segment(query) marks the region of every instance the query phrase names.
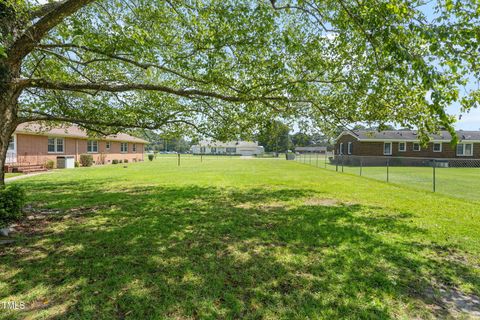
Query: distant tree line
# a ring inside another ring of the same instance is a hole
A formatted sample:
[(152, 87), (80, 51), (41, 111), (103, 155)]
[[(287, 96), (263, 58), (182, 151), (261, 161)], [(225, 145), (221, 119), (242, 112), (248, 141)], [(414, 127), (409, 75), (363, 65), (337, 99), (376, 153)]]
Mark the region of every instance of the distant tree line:
[[(306, 147), (308, 146), (325, 147), (329, 150), (333, 148), (333, 141), (341, 132), (345, 130), (343, 127), (339, 127), (334, 132), (330, 134), (298, 132), (291, 133), (291, 128), (286, 124), (277, 120), (272, 120), (260, 129), (257, 134), (252, 137), (252, 139), (258, 141), (259, 145), (263, 146), (266, 152), (285, 152), (289, 150), (294, 151), (296, 147)], [(199, 139), (188, 139), (180, 134), (178, 135), (159, 133), (152, 130), (135, 130), (131, 133), (150, 142), (147, 148), (149, 151), (160, 152), (175, 152), (184, 153), (189, 151), (192, 145), (198, 144)], [(385, 125), (381, 127), (358, 124), (352, 127), (352, 130), (369, 130), (373, 131), (386, 130), (397, 130), (392, 125)]]
[(308, 133), (302, 132), (290, 133), (291, 129), (285, 124), (276, 120), (269, 123), (257, 134), (256, 139), (260, 145), (264, 147), (266, 152), (285, 152), (288, 150), (293, 150), (297, 147), (318, 146), (332, 147), (332, 142), (331, 144), (332, 137), (321, 133)]

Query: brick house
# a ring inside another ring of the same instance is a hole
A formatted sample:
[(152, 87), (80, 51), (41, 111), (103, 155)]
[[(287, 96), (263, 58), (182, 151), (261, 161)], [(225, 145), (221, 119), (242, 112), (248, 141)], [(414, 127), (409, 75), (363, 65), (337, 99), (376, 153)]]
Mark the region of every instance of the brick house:
[(123, 133), (97, 138), (92, 138), (87, 135), (86, 131), (74, 125), (52, 128), (45, 128), (36, 123), (28, 123), (19, 125), (12, 136), (10, 142), (6, 160), (7, 165), (12, 164), (44, 165), (49, 160), (56, 162), (58, 156), (74, 156), (78, 162), (81, 154), (92, 154), (95, 164), (107, 164), (112, 162), (112, 160), (128, 160), (129, 162), (144, 161), (144, 155), (145, 145), (149, 142)]
[(345, 131), (336, 138), (335, 149), (335, 154), (340, 155), (386, 157), (434, 158), (437, 159), (480, 159), (480, 131), (456, 131), (460, 141), (456, 146), (452, 146), (450, 133), (443, 131), (430, 136), (431, 140), (426, 146), (421, 145), (416, 131), (365, 131)]

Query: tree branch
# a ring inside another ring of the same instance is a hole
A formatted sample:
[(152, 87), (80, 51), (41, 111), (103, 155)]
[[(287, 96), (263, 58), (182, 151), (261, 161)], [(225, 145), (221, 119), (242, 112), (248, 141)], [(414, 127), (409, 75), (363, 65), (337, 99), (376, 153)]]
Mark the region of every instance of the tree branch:
[(242, 102), (265, 101), (272, 101), (287, 102), (289, 101), (287, 97), (277, 96), (259, 96), (255, 97), (249, 96), (233, 96), (195, 89), (177, 89), (161, 85), (153, 84), (131, 83), (124, 84), (122, 83), (110, 83), (82, 82), (75, 83), (57, 82), (40, 79), (20, 79), (15, 81), (16, 85), (22, 88), (38, 88), (54, 90), (69, 91), (80, 91), (89, 90), (109, 92), (122, 92), (138, 90), (149, 91), (155, 91), (162, 92), (188, 98), (199, 96), (208, 97), (230, 102)]
[[(137, 61), (115, 54), (108, 53), (103, 51), (99, 49), (67, 43), (68, 44), (41, 44), (36, 47), (43, 49), (58, 48), (75, 49), (79, 49), (90, 52), (102, 55), (108, 57), (112, 59), (121, 61), (135, 66), (145, 70), (149, 68), (154, 68), (171, 73), (180, 77), (186, 80), (207, 84), (209, 83), (203, 80), (194, 78), (176, 71), (167, 67), (158, 64), (152, 63), (146, 63)], [(76, 63), (84, 64), (80, 61)]]
[(32, 11), (30, 14), (31, 19), (39, 18), (44, 16), (51, 11), (64, 3), (67, 0), (63, 0), (61, 1), (48, 3), (36, 8), (36, 10)]
[(63, 21), (64, 18), (69, 16), (95, 0), (65, 0), (53, 6), (53, 8), (30, 27), (14, 42), (7, 55), (8, 57), (9, 63), (18, 65), (26, 55), (28, 55), (45, 35), (49, 31)]

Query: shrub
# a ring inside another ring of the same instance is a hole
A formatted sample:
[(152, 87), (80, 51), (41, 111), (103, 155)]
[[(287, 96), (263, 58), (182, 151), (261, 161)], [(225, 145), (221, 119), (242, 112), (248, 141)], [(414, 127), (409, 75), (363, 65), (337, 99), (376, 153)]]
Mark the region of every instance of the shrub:
[(80, 157), (80, 164), (84, 167), (88, 167), (92, 166), (93, 162), (93, 156), (89, 154), (81, 154)]
[(154, 157), (154, 154), (148, 154), (148, 159), (151, 161), (153, 161)]
[(17, 220), (23, 216), (22, 209), (25, 203), (25, 193), (23, 189), (17, 185), (9, 185), (5, 187), (0, 187), (0, 227), (5, 227), (10, 223)]
[(99, 158), (99, 159), (98, 163), (104, 165), (106, 162), (106, 154), (102, 153), (100, 153)]
[(117, 164), (120, 162), (116, 159), (113, 159), (112, 162), (112, 164)]
[(45, 167), (50, 170), (54, 168), (55, 166), (55, 162), (52, 160), (47, 160), (45, 164)]
[(122, 161), (125, 163), (128, 163), (129, 161), (130, 160), (126, 159)]
[(121, 160), (119, 160), (120, 165), (123, 161)]
[(81, 164), (77, 161), (75, 161), (75, 167), (79, 167), (80, 165)]

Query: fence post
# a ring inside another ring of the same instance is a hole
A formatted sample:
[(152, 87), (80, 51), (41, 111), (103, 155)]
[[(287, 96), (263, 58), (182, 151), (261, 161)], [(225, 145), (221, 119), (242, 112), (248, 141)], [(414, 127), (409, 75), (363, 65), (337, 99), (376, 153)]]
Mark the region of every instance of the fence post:
[(387, 177), (386, 181), (389, 182), (389, 160), (388, 158), (386, 162), (387, 168)]
[(336, 159), (334, 155), (334, 158), (336, 166), (336, 172), (338, 172), (338, 168), (339, 158), (341, 156), (337, 155)]
[(316, 166), (318, 169), (318, 165), (319, 155), (317, 152), (316, 157), (317, 155), (316, 160)]
[(202, 163), (203, 161), (203, 154), (202, 153), (200, 158)]
[(324, 167), (326, 170), (327, 166), (327, 151), (325, 151), (325, 160)]
[(343, 153), (341, 157), (342, 161), (341, 159), (342, 163), (342, 174), (344, 171), (344, 158)]
[(362, 172), (363, 162), (363, 158), (360, 157), (360, 176), (362, 176)]
[(309, 154), (309, 165), (311, 165), (312, 159), (311, 154)]
[(178, 162), (178, 166), (180, 166), (180, 153), (177, 154)]
[(433, 165), (433, 192), (436, 192), (436, 161), (434, 158), (432, 163)]

